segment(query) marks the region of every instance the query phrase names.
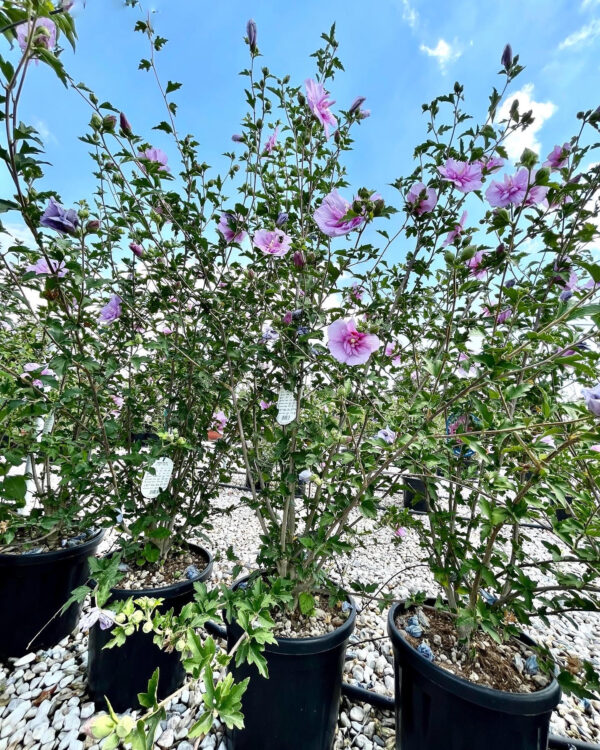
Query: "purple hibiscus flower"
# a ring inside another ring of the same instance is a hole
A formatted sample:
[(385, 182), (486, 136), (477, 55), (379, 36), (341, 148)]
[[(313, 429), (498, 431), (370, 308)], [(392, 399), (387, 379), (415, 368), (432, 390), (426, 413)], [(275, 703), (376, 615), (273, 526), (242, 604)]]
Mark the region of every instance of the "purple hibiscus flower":
[(492, 181), (485, 193), (486, 198), (491, 206), (503, 208), (511, 204), (518, 205), (522, 203), (526, 195), (529, 182), (529, 174), (527, 169), (520, 169), (514, 176), (506, 175), (505, 173), (503, 182)]
[(328, 327), (328, 348), (335, 359), (342, 363), (353, 365), (365, 364), (373, 352), (379, 348), (381, 342), (376, 335), (358, 331), (354, 319), (347, 321), (339, 318)]
[(33, 25), (32, 31), (30, 22), (19, 24), (16, 29), (17, 39), (21, 51), (25, 52), (30, 34), (32, 38), (32, 46), (43, 47), (48, 50), (53, 50), (56, 44), (56, 27), (53, 21), (48, 18), (37, 18)]
[(582, 389), (582, 393), (584, 398), (585, 404), (589, 411), (595, 416), (600, 417), (600, 383), (590, 389)]
[(543, 165), (544, 167), (548, 167), (552, 169), (560, 169), (566, 166), (568, 162), (568, 159), (571, 148), (569, 143), (564, 143), (562, 146), (556, 145), (550, 153)]
[(484, 251), (480, 250), (475, 253), (471, 258), (467, 260), (466, 265), (472, 275), (479, 280), (485, 279), (487, 272), (482, 266), (482, 262), (484, 257)]
[(337, 124), (337, 119), (329, 109), (335, 102), (329, 99), (329, 95), (325, 90), (322, 83), (317, 82), (312, 79), (305, 80), (305, 87), (308, 104), (311, 111), (323, 126), (325, 131), (325, 135), (328, 140), (330, 132), (330, 126), (335, 127)]
[(253, 238), (253, 244), (265, 254), (277, 257), (281, 257), (287, 254), (291, 248), (292, 238), (280, 230), (267, 230), (263, 229), (256, 232)]
[(449, 233), (444, 241), (443, 246), (446, 246), (454, 242), (455, 239), (462, 233), (467, 216), (466, 210), (462, 215), (459, 221), (455, 226)]
[(110, 629), (115, 624), (115, 613), (109, 610), (102, 609), (97, 607), (93, 607), (90, 612), (81, 617), (79, 626), (82, 631), (87, 631), (97, 622), (102, 630)]
[(246, 236), (246, 232), (239, 228), (240, 219), (236, 215), (229, 213), (223, 213), (216, 228), (224, 238), (228, 244), (233, 242), (238, 243), (242, 242)]
[(54, 274), (60, 278), (64, 277), (67, 273), (64, 261), (58, 261), (50, 259), (48, 262), (45, 258), (39, 258), (35, 264), (29, 265), (25, 268), (27, 272), (33, 272), (37, 275), (49, 274)]
[[(145, 150), (138, 153), (138, 157), (139, 159), (160, 164), (159, 171), (167, 173), (171, 171), (167, 163), (168, 159), (167, 155), (160, 148), (150, 147)], [(142, 163), (141, 168), (144, 173), (148, 171)]]
[(319, 207), (314, 213), (313, 217), (319, 228), (324, 234), (330, 237), (337, 237), (342, 236), (359, 227), (365, 220), (364, 216), (357, 216), (346, 219), (344, 218), (351, 208), (351, 204), (340, 195), (337, 190), (334, 190), (326, 196)]
[(217, 429), (219, 432), (223, 433), (229, 420), (225, 414), (221, 409), (213, 413), (213, 428)]
[(377, 432), (376, 437), (380, 439), (389, 444), (393, 444), (396, 439), (397, 434), (388, 427), (382, 429)]
[(40, 225), (46, 228), (52, 229), (62, 234), (73, 234), (76, 230), (79, 223), (77, 212), (73, 209), (66, 210), (61, 204), (56, 201), (54, 197), (50, 197), (49, 202), (40, 220)]
[(277, 126), (267, 141), (265, 145), (265, 150), (264, 148), (265, 153), (269, 154), (274, 148), (277, 142), (279, 127)]
[(483, 159), (479, 162), (481, 166), (483, 171), (487, 173), (491, 173), (496, 171), (504, 166), (504, 159), (497, 157), (492, 156), (485, 159)]
[(465, 193), (475, 190), (480, 189), (482, 185), (482, 166), (480, 162), (459, 161), (449, 157), (443, 167), (438, 168), (439, 173), (447, 180), (451, 182), (460, 192)]
[(115, 321), (120, 318), (122, 311), (121, 303), (122, 301), (118, 295), (112, 295), (110, 301), (101, 309), (98, 320), (105, 323), (110, 323)]
[(432, 211), (437, 203), (437, 193), (433, 188), (429, 188), (420, 182), (414, 184), (410, 189), (406, 196), (406, 201), (415, 213), (420, 216), (425, 213)]

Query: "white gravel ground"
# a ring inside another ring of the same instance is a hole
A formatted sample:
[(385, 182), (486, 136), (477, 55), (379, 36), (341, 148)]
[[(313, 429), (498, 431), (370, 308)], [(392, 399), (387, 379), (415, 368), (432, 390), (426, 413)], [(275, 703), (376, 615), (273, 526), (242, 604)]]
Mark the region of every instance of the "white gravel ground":
[[(87, 636), (76, 632), (51, 650), (29, 654), (8, 666), (0, 666), (0, 750), (96, 750), (100, 747), (79, 731), (95, 710), (86, 693)], [(387, 589), (397, 599), (424, 588), (434, 594), (435, 588), (424, 567), (411, 567), (421, 562), (421, 551), (411, 531), (400, 547), (392, 544), (390, 532), (381, 530), (337, 570), (344, 580), (381, 581), (392, 579)], [(347, 655), (345, 680), (393, 697), (393, 662), (390, 643), (386, 636), (386, 611), (380, 614), (376, 604), (358, 600), (359, 614)], [(334, 750), (351, 747), (369, 750), (394, 747), (394, 723), (392, 714), (378, 711), (365, 704), (351, 704), (343, 698)], [(223, 556), (230, 543), (249, 571), (252, 567), (258, 542), (256, 525), (250, 511), (239, 506), (232, 516), (218, 518), (209, 534), (210, 544), (203, 541), (217, 556), (213, 581), (229, 582), (232, 565)], [(571, 620), (558, 619), (548, 628), (540, 622), (531, 633), (539, 640), (547, 644), (556, 655), (564, 658), (567, 654), (590, 659), (600, 669), (600, 615), (575, 614)], [(552, 719), (552, 734), (600, 743), (600, 701), (592, 701), (586, 711), (579, 699), (564, 697)], [(196, 744), (185, 739), (187, 729), (193, 721), (202, 695), (199, 689), (185, 689), (168, 711), (168, 719), (163, 722), (155, 739), (155, 747), (164, 749), (194, 750)], [(198, 747), (226, 750), (219, 728), (201, 742)], [(238, 492), (224, 488), (220, 501), (224, 506), (234, 502)], [(534, 546), (539, 546), (543, 532), (531, 531)], [(40, 703), (39, 697), (44, 689), (50, 692)], [(404, 574), (391, 578), (403, 568), (411, 568)]]

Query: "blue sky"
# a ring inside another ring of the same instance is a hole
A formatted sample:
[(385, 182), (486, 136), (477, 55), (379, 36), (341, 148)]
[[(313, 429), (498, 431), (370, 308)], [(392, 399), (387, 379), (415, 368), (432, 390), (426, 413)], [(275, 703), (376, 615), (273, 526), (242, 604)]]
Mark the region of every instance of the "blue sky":
[[(512, 146), (515, 154), (527, 146), (545, 154), (556, 144), (568, 139), (575, 128), (575, 112), (600, 105), (600, 0), (372, 0), (255, 1), (155, 0), (143, 8), (156, 11), (152, 19), (158, 32), (170, 40), (157, 59), (162, 78), (180, 81), (185, 85), (177, 94), (179, 131), (196, 133), (204, 159), (215, 167), (222, 163), (220, 153), (231, 148), (230, 135), (237, 131), (244, 111), (243, 80), (237, 73), (248, 64), (248, 48), (243, 42), (246, 20), (252, 16), (257, 22), (262, 65), (301, 84), (314, 70), (309, 55), (320, 45), (319, 36), (336, 20), (340, 56), (346, 68), (331, 87), (332, 96), (343, 109), (358, 95), (363, 95), (373, 115), (356, 130), (355, 153), (347, 160), (353, 188), (366, 185), (394, 198), (386, 184), (411, 169), (412, 148), (424, 138), (425, 124), (420, 104), (450, 89), (456, 79), (464, 83), (468, 109), (478, 115), (484, 111), (491, 85), (498, 85), (499, 56), (508, 41), (527, 67), (514, 86), (523, 110), (532, 107), (538, 122)], [(65, 62), (75, 79), (87, 83), (103, 101), (107, 99), (126, 112), (136, 131), (174, 155), (166, 136), (150, 129), (165, 116), (151, 75), (137, 70), (138, 60), (147, 54), (147, 39), (132, 30), (139, 11), (123, 8), (119, 0), (88, 0), (85, 7), (75, 8), (79, 38), (77, 53), (65, 50)], [(73, 91), (66, 91), (42, 64), (33, 70), (23, 100), (22, 119), (36, 125), (45, 137), (49, 162), (44, 186), (60, 193), (66, 205), (92, 195), (93, 180), (85, 146), (76, 137), (85, 132), (90, 112)], [(0, 173), (0, 196), (11, 193), (5, 173)], [(6, 224), (18, 223), (16, 215), (7, 214)]]

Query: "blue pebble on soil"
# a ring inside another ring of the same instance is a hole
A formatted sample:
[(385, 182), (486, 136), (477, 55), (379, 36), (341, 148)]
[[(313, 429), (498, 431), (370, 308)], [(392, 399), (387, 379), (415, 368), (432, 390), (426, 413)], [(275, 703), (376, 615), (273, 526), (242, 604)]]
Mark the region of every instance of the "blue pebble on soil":
[(537, 661), (537, 657), (534, 655), (530, 655), (527, 659), (525, 663), (524, 671), (528, 674), (533, 676), (539, 673), (539, 667)]
[(421, 643), (417, 648), (418, 653), (419, 653), (425, 658), (429, 661), (434, 661), (434, 655), (430, 647), (426, 643)]
[(423, 631), (420, 625), (411, 625), (406, 625), (405, 631), (410, 635), (415, 638), (419, 638), (423, 636)]
[(185, 573), (187, 578), (191, 580), (199, 577), (200, 576), (200, 572), (199, 571), (195, 565), (191, 565), (186, 568), (186, 569)]

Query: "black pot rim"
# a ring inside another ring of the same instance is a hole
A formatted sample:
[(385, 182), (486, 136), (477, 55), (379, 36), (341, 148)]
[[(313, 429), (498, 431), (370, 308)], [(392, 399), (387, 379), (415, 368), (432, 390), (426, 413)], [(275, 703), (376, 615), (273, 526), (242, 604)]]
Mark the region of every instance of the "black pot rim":
[[(352, 596), (346, 594), (351, 610), (345, 622), (334, 630), (322, 635), (299, 638), (276, 637), (277, 644), (266, 644), (265, 651), (288, 655), (312, 655), (332, 650), (348, 639), (354, 629), (357, 612), (356, 604)], [(238, 580), (232, 585), (232, 589), (238, 588), (241, 584), (253, 576), (249, 575)], [(227, 623), (228, 627), (239, 627), (234, 624)]]
[(100, 529), (91, 537), (83, 543), (75, 547), (63, 548), (46, 552), (36, 553), (27, 552), (15, 554), (11, 553), (0, 553), (0, 567), (6, 567), (11, 566), (20, 567), (44, 565), (58, 561), (84, 556), (91, 554), (101, 541), (105, 533), (105, 529)]
[(191, 586), (195, 583), (204, 581), (211, 575), (214, 561), (213, 555), (202, 546), (193, 542), (186, 542), (188, 547), (200, 552), (207, 558), (208, 562), (197, 577), (176, 582), (167, 586), (144, 589), (132, 589), (110, 588), (111, 598), (118, 601), (125, 600), (131, 598), (139, 598), (144, 597), (168, 599), (172, 597), (177, 596), (185, 589)]
[[(546, 687), (533, 693), (513, 693), (482, 686), (457, 676), (429, 661), (404, 639), (395, 623), (396, 616), (406, 605), (406, 601), (399, 601), (392, 606), (388, 614), (388, 633), (395, 648), (402, 652), (402, 656), (411, 666), (437, 685), (464, 700), (480, 706), (509, 714), (536, 714), (553, 710), (560, 700), (561, 690), (555, 679)], [(532, 639), (522, 633), (521, 640), (530, 645), (536, 645)]]

